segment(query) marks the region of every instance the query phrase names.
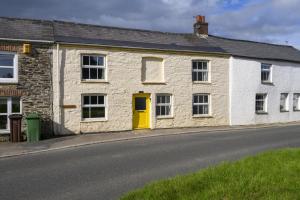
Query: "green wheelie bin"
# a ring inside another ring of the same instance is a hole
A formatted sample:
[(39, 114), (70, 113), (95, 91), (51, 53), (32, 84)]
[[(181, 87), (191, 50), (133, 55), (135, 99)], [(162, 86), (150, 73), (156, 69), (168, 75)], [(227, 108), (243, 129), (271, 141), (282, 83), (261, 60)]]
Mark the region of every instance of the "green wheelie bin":
[(40, 119), (39, 115), (35, 113), (31, 113), (26, 117), (27, 123), (27, 141), (30, 142), (36, 142), (40, 140), (40, 134), (41, 128)]

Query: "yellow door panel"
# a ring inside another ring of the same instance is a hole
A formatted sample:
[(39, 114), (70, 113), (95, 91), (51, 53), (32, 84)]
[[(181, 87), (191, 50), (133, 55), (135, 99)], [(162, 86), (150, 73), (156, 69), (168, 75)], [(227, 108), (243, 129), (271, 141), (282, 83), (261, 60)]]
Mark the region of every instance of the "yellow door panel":
[(136, 129), (143, 129), (150, 128), (150, 94), (138, 93), (140, 94), (134, 94), (133, 97), (133, 103), (132, 101), (133, 109), (133, 128)]

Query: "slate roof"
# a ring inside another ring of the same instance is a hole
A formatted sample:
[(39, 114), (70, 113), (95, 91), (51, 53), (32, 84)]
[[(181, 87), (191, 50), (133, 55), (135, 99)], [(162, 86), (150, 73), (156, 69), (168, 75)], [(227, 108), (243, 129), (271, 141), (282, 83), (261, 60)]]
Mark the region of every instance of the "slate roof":
[(165, 33), (167, 32), (151, 31), (111, 27), (82, 24), (67, 22), (57, 21), (53, 21), (54, 29), (55, 40), (59, 42), (81, 43), (86, 44), (97, 44), (118, 46), (125, 47), (135, 47), (151, 49), (173, 50), (197, 51), (202, 52), (211, 52), (226, 53), (223, 49), (208, 42), (206, 39), (200, 38), (193, 34)]
[(219, 46), (225, 50), (232, 55), (235, 56), (251, 58), (255, 58), (271, 60), (285, 61), (300, 62), (300, 51), (294, 47), (285, 45), (280, 45), (265, 43), (251, 41), (231, 39), (220, 37), (210, 35), (208, 38), (208, 41), (215, 44), (217, 46)]
[(52, 41), (54, 40), (53, 33), (53, 26), (51, 21), (41, 20), (36, 20), (22, 19), (16, 18), (0, 17), (0, 38), (5, 38), (25, 40), (37, 40)]
[(32, 40), (43, 40), (57, 42), (72, 43), (94, 45), (102, 45), (123, 47), (152, 49), (201, 52), (219, 53), (242, 57), (263, 59), (295, 62), (300, 63), (300, 51), (291, 46), (270, 44), (243, 40), (238, 40), (219, 37), (211, 35), (207, 37), (200, 37), (193, 34), (170, 33), (164, 32), (133, 29), (112, 27), (77, 23), (60, 21), (40, 20), (22, 19), (14, 18), (0, 17), (0, 38)]

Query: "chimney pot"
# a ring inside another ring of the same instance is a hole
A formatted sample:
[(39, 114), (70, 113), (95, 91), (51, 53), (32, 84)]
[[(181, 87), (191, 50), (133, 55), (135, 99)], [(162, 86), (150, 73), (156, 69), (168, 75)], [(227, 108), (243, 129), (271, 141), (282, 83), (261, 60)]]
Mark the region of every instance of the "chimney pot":
[(194, 33), (197, 34), (204, 35), (208, 35), (208, 23), (206, 23), (205, 18), (205, 16), (199, 15), (198, 15), (194, 18), (196, 18), (196, 23), (194, 25)]

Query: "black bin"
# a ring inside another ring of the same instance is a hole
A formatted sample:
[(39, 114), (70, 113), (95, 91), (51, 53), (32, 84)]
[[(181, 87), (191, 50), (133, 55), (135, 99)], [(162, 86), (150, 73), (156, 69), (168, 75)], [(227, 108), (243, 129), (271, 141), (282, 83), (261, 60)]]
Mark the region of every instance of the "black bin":
[(14, 114), (9, 116), (10, 122), (10, 141), (13, 142), (21, 142), (22, 140), (21, 125), (22, 119), (22, 115), (18, 114)]

